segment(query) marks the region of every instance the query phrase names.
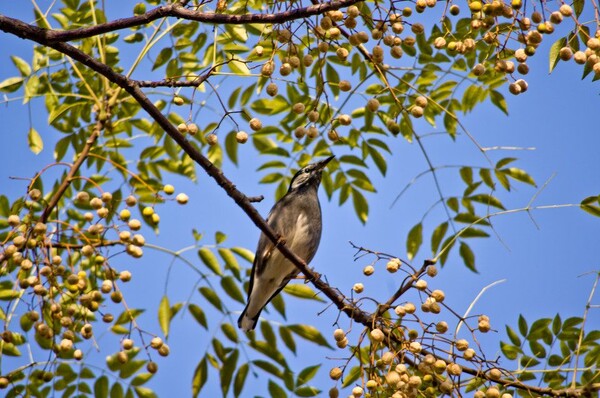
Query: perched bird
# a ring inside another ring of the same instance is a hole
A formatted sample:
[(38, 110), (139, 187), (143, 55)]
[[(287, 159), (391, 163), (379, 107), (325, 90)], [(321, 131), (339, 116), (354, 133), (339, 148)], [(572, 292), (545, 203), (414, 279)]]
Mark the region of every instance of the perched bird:
[[(322, 170), (335, 156), (331, 156), (324, 160), (308, 165), (297, 172), (292, 179), (287, 193), (272, 208), (267, 218), (267, 223), (285, 242), (288, 248), (308, 264), (313, 258), (318, 248), (321, 239), (322, 225), (321, 209), (318, 197), (318, 188), (320, 184)], [(276, 248), (274, 243), (262, 233), (259, 240), (251, 273), (247, 304), (238, 321), (238, 326), (245, 331), (254, 330), (262, 310), (286, 285), (289, 281), (297, 276), (300, 272), (297, 267), (283, 256)]]

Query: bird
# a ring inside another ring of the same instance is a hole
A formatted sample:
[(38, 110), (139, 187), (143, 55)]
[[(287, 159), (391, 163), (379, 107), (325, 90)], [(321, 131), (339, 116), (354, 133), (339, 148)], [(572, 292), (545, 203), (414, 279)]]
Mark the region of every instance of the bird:
[[(269, 213), (266, 221), (269, 226), (286, 244), (289, 249), (301, 258), (308, 264), (316, 254), (321, 239), (322, 225), (322, 217), (318, 194), (323, 169), (336, 156), (331, 156), (323, 160), (308, 165), (301, 169), (293, 176), (287, 192), (273, 207)], [(263, 232), (259, 239), (250, 277), (247, 303), (238, 320), (238, 327), (247, 332), (255, 328), (263, 308), (294, 278), (300, 273), (299, 269), (283, 255)]]

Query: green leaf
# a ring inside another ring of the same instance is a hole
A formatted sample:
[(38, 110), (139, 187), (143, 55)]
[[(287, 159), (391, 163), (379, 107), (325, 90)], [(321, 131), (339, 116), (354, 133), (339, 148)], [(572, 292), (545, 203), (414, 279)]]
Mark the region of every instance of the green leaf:
[(231, 383), (233, 376), (233, 374), (237, 367), (237, 363), (239, 356), (239, 351), (236, 349), (232, 351), (232, 352), (223, 363), (220, 372), (220, 379), (221, 389), (225, 398), (228, 393)]
[(530, 368), (538, 365), (540, 362), (538, 359), (531, 357), (527, 355), (523, 355), (519, 360), (521, 367), (526, 368)]
[(129, 309), (120, 314), (116, 321), (115, 320), (115, 325), (119, 325), (131, 322), (132, 320), (136, 318), (144, 312), (146, 311), (142, 309)]
[(1, 290), (0, 291), (0, 300), (11, 300), (21, 297), (21, 292), (10, 289), (3, 289)]
[(457, 212), (458, 212), (459, 208), (459, 203), (457, 198), (455, 197), (450, 197), (452, 198), (448, 198), (446, 202), (448, 206), (452, 211)]
[(199, 256), (202, 261), (211, 271), (220, 276), (222, 275), (222, 271), (219, 262), (217, 258), (211, 250), (206, 248), (201, 248), (198, 252)]
[(468, 199), (488, 206), (492, 206), (500, 209), (505, 210), (505, 208), (499, 199), (491, 195), (487, 194), (477, 194), (475, 195), (469, 196)]
[(251, 109), (260, 114), (271, 115), (277, 114), (289, 109), (290, 105), (283, 96), (279, 95), (276, 97), (271, 99), (265, 98), (254, 101), (251, 105)]
[(516, 158), (507, 157), (507, 158), (500, 159), (496, 164), (495, 167), (495, 169), (500, 169), (505, 166), (517, 160)]
[(489, 234), (482, 230), (474, 227), (468, 227), (461, 231), (461, 238), (488, 237), (489, 237)]
[(136, 387), (138, 386), (134, 387), (134, 390), (136, 394), (139, 398), (156, 398), (157, 396), (150, 388), (144, 387)]
[(235, 397), (239, 397), (243, 389), (245, 382), (249, 369), (249, 365), (248, 363), (244, 363), (244, 364), (240, 366), (238, 370), (234, 379), (233, 391)]
[(108, 397), (109, 389), (109, 382), (107, 376), (102, 376), (98, 378), (94, 384), (94, 397), (97, 398), (106, 398)]
[(526, 320), (521, 313), (519, 316), (518, 322), (519, 332), (522, 336), (527, 336), (528, 332), (528, 325)]
[(226, 234), (220, 231), (217, 231), (215, 234), (215, 243), (218, 245), (222, 244), (225, 240), (226, 240), (227, 236)]
[(433, 233), (431, 237), (431, 242), (432, 254), (435, 256), (437, 253), (440, 244), (446, 233), (448, 229), (448, 222), (444, 222), (439, 225), (436, 228)]
[(238, 165), (238, 148), (239, 144), (236, 138), (237, 131), (232, 131), (227, 134), (225, 141), (225, 151), (227, 155), (234, 165)]
[(131, 381), (131, 385), (134, 386), (140, 386), (144, 384), (148, 381), (153, 377), (153, 373), (142, 373), (135, 376)]
[(264, 340), (272, 344), (274, 349), (276, 349), (277, 341), (274, 331), (269, 322), (261, 322), (260, 325), (261, 332), (264, 338)]
[(368, 147), (368, 148), (370, 156), (371, 156), (375, 164), (383, 176), (385, 176), (387, 171), (387, 163), (385, 159), (377, 149), (371, 146)]
[(113, 398), (123, 398), (124, 396), (123, 386), (118, 382), (116, 383), (114, 383), (110, 391), (110, 397)]
[(508, 110), (506, 101), (503, 95), (499, 92), (495, 90), (491, 90), (490, 93), (490, 98), (492, 103), (504, 113), (508, 116)]
[(192, 396), (197, 397), (206, 382), (208, 377), (207, 361), (205, 356), (199, 363), (195, 369), (192, 384)]
[(505, 357), (511, 360), (515, 360), (518, 356), (521, 351), (519, 347), (505, 343), (506, 342), (500, 342), (501, 350)]
[(585, 4), (585, 0), (574, 0), (573, 3), (573, 8), (575, 12), (575, 14), (578, 18), (580, 16), (583, 10)]
[(472, 271), (477, 273), (478, 271), (476, 270), (475, 263), (475, 256), (469, 245), (463, 242), (460, 243), (459, 253), (468, 269)]
[(208, 329), (208, 326), (205, 313), (204, 312), (200, 307), (194, 304), (189, 304), (188, 309), (196, 321), (202, 326), (206, 329)]
[(531, 325), (528, 337), (528, 339), (537, 339), (544, 336), (544, 335), (548, 334), (549, 330), (548, 328), (552, 321), (551, 319), (547, 318), (538, 319)]
[(213, 289), (209, 289), (211, 288), (204, 286), (199, 288), (199, 292), (217, 309), (222, 312), (223, 312), (222, 303), (220, 299)]
[(564, 358), (558, 355), (554, 354), (548, 358), (548, 364), (551, 366), (555, 367), (559, 367), (565, 363), (566, 363)]
[(566, 46), (567, 41), (566, 37), (563, 37), (554, 42), (550, 49), (549, 54), (549, 73), (551, 73), (558, 63), (560, 59), (560, 49)]
[(306, 384), (308, 382), (316, 375), (321, 365), (315, 365), (304, 368), (302, 371), (301, 370), (297, 377), (297, 384), (300, 385)]
[(423, 239), (422, 233), (423, 231), (422, 223), (418, 223), (411, 229), (408, 235), (406, 244), (407, 248), (407, 256), (409, 260), (412, 260), (418, 251), (422, 243)]
[(241, 269), (234, 255), (230, 249), (223, 248), (219, 248), (218, 251), (219, 254), (225, 263), (226, 268), (232, 271), (237, 280), (241, 279), (240, 275)]
[(588, 213), (597, 217), (600, 217), (600, 206), (598, 206), (594, 203), (598, 203), (599, 199), (599, 196), (591, 196), (586, 198), (581, 202), (580, 206), (582, 210)]
[(547, 354), (545, 349), (543, 345), (536, 341), (530, 341), (529, 343), (531, 351), (537, 358), (545, 358)]
[(277, 384), (271, 380), (269, 380), (268, 385), (268, 390), (271, 397), (272, 398), (287, 398), (287, 395), (284, 389)]
[(159, 53), (155, 60), (152, 70), (154, 70), (158, 68), (168, 62), (171, 58), (173, 54), (173, 49), (170, 47), (164, 47)]
[(294, 394), (299, 397), (311, 397), (318, 396), (321, 392), (321, 390), (311, 386), (302, 386), (294, 390)]
[(0, 92), (11, 93), (16, 91), (20, 88), (24, 81), (24, 77), (12, 77), (4, 80), (5, 81), (0, 82)]
[(239, 247), (234, 247), (230, 249), (234, 252), (234, 253), (243, 258), (251, 264), (254, 260), (254, 256), (255, 256), (254, 252), (251, 251), (245, 248)]
[(518, 335), (510, 326), (506, 325), (506, 328), (507, 334), (512, 343), (516, 346), (521, 346), (521, 340)]
[(292, 334), (291, 333), (287, 328), (286, 326), (282, 326), (279, 328), (279, 332), (281, 339), (284, 343), (287, 348), (295, 354), (296, 352), (296, 344)]
[(232, 342), (237, 344), (239, 342), (237, 333), (236, 329), (232, 324), (228, 323), (224, 323), (221, 325), (221, 329), (227, 338), (232, 341)]
[(30, 149), (33, 153), (37, 155), (38, 154), (42, 151), (44, 146), (43, 143), (42, 139), (39, 133), (32, 127), (29, 129), (28, 136), (28, 144)]
[(319, 293), (315, 291), (312, 287), (306, 284), (292, 283), (294, 284), (289, 284), (284, 287), (283, 291), (288, 294), (292, 296), (304, 299), (317, 300), (315, 301), (326, 302), (322, 298), (318, 296)]
[(32, 73), (31, 67), (26, 61), (21, 58), (17, 56), (13, 55), (11, 59), (23, 77), (28, 76)]
[(479, 174), (483, 182), (489, 187), (493, 189), (495, 185), (491, 176), (491, 172), (490, 169), (486, 168), (482, 168), (481, 170), (480, 168)]
[(359, 378), (362, 373), (361, 367), (357, 366), (355, 366), (347, 373), (343, 379), (342, 387), (344, 388), (347, 387), (353, 383)]
[(290, 330), (299, 336), (307, 340), (317, 344), (325, 347), (332, 348), (328, 341), (322, 335), (316, 327), (309, 325), (297, 324), (287, 326)]
[(461, 167), (459, 172), (463, 181), (468, 185), (474, 184), (473, 183), (473, 171), (471, 167)]
[(562, 326), (561, 318), (559, 314), (557, 314), (553, 320), (552, 325), (552, 332), (554, 335), (558, 335), (560, 333)]
[(125, 364), (122, 365), (120, 369), (119, 376), (122, 379), (126, 379), (130, 377), (143, 367), (147, 362), (143, 360), (131, 360), (134, 354), (134, 351), (128, 351), (129, 361)]
[(233, 299), (243, 304), (245, 303), (245, 298), (234, 278), (230, 276), (228, 276), (221, 279), (221, 285), (225, 292)]
[(361, 222), (365, 224), (368, 218), (369, 208), (368, 203), (366, 199), (362, 193), (355, 189), (353, 187), (351, 191), (352, 195), (353, 203), (355, 211)]
[(513, 167), (509, 168), (500, 170), (507, 175), (515, 179), (516, 180), (529, 184), (533, 186), (536, 186), (536, 184), (532, 177), (522, 169), (521, 169)]
[(159, 324), (163, 333), (165, 337), (168, 337), (170, 321), (171, 317), (171, 310), (168, 297), (166, 295), (161, 298), (158, 310), (158, 316)]

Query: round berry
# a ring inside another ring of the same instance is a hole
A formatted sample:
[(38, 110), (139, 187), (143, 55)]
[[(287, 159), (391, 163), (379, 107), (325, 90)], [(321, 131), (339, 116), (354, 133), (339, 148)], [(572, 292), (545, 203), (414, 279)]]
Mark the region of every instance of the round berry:
[(247, 142), (248, 140), (248, 135), (247, 133), (243, 131), (240, 131), (236, 133), (236, 141), (241, 144), (243, 144)]

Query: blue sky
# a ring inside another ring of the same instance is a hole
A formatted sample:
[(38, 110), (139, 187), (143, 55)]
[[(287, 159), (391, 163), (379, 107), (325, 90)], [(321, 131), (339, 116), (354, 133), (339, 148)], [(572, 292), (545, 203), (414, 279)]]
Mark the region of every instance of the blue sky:
[[(448, 304), (461, 314), (483, 287), (495, 281), (507, 279), (484, 294), (473, 312), (488, 314), (496, 332), (482, 338), (490, 357), (499, 352), (498, 340), (505, 338), (504, 324), (515, 325), (519, 313), (532, 320), (561, 313), (563, 318), (582, 315), (594, 278), (586, 272), (599, 270), (600, 220), (574, 208), (536, 211), (532, 213), (539, 230), (525, 212), (494, 219), (495, 228), (504, 243), (492, 238), (471, 243), (477, 257), (478, 275), (467, 271), (455, 254), (429, 286), (445, 290)], [(540, 205), (579, 203), (584, 197), (600, 194), (600, 138), (596, 114), (599, 104), (599, 86), (589, 78), (581, 82), (581, 67), (562, 63), (549, 76), (546, 53), (550, 43), (545, 43), (539, 55), (530, 59), (529, 91), (515, 98), (503, 87), (509, 106), (509, 117), (485, 103), (462, 120), (483, 146), (535, 147), (535, 151), (515, 151), (490, 154), (494, 159), (509, 156), (519, 157), (519, 166), (529, 171), (540, 187), (545, 181), (554, 176), (534, 203)], [(386, 178), (374, 177), (377, 194), (368, 196), (371, 210), (368, 223), (362, 226), (350, 205), (337, 206), (337, 196), (329, 203), (322, 193), (324, 231), (320, 249), (312, 264), (333, 285), (348, 293), (355, 282), (364, 282), (366, 295), (383, 298), (394, 291), (399, 280), (378, 270), (375, 277), (364, 280), (362, 269), (366, 262), (353, 261), (354, 250), (347, 242), (404, 257), (406, 234), (437, 195), (430, 177), (424, 177), (390, 209), (390, 204), (406, 184), (427, 167), (416, 145), (399, 139), (392, 142), (394, 154)], [(196, 185), (170, 175), (164, 180), (190, 196), (190, 203), (183, 207), (172, 203), (161, 207), (160, 235), (145, 234), (149, 242), (176, 250), (194, 243), (190, 232), (193, 227), (206, 234), (206, 244), (213, 244), (211, 237), (218, 229), (228, 234), (227, 245), (254, 249), (259, 232), (237, 207), (209, 178), (202, 175)], [(1, 136), (4, 148), (0, 173), (0, 192), (14, 199), (26, 191), (26, 183), (9, 177), (30, 177), (42, 167), (52, 162), (53, 143), (59, 135), (46, 126), (46, 117), (41, 100), (33, 101), (30, 110), (18, 100), (0, 103)], [(212, 337), (187, 315), (175, 318), (170, 339), (171, 357), (158, 360), (160, 371), (150, 384), (160, 396), (188, 396), (194, 368)], [(147, 249), (144, 259), (121, 264), (134, 272), (134, 280), (124, 293), (130, 306), (156, 307), (165, 289), (165, 276), (170, 257)], [(227, 163), (223, 171), (247, 195), (263, 194), (266, 199), (256, 207), (265, 215), (273, 204), (273, 186), (257, 184), (262, 175), (255, 171), (260, 163), (251, 146), (241, 147), (239, 168)], [(424, 142), (435, 165), (458, 164), (483, 165), (483, 160), (463, 134), (454, 144), (446, 137), (429, 138)], [(317, 324), (328, 338), (337, 314), (332, 308), (317, 316), (324, 307), (289, 298), (287, 302), (289, 322)], [(332, 384), (326, 375), (329, 368), (340, 364), (324, 357), (342, 357), (340, 352), (322, 352), (306, 344), (291, 363), (324, 363), (316, 384), (327, 390)], [(32, 57), (28, 42), (3, 34), (0, 39), (4, 51), (0, 59), (0, 75), (2, 79), (16, 74), (8, 55), (16, 54), (28, 60)], [(175, 264), (167, 289), (172, 301), (186, 300), (194, 289), (195, 275), (179, 263)], [(520, 186), (510, 195), (500, 194), (508, 208), (524, 207), (539, 188)], [(47, 143), (45, 148), (37, 157), (29, 151), (26, 137), (30, 118)], [(463, 188), (455, 183), (456, 170), (441, 171), (442, 188), (448, 196)], [(14, 5), (0, 4), (0, 13), (10, 16), (30, 15), (24, 2)], [(159, 330), (154, 309), (141, 318), (146, 330)], [(592, 310), (588, 323), (588, 330), (600, 329), (600, 315)], [(219, 391), (217, 378), (212, 378), (206, 388), (206, 393)], [(94, 356), (100, 361), (117, 347), (108, 343), (109, 349)], [(414, 262), (418, 265), (428, 254), (424, 246)], [(256, 387), (256, 394), (263, 392), (267, 382), (262, 379)], [(433, 216), (428, 227), (441, 222), (442, 213)], [(250, 374), (244, 397), (252, 392)], [(196, 292), (191, 302), (205, 304)], [(199, 261), (192, 251), (188, 257), (199, 266)], [(241, 305), (233, 304), (232, 308), (241, 312)]]

